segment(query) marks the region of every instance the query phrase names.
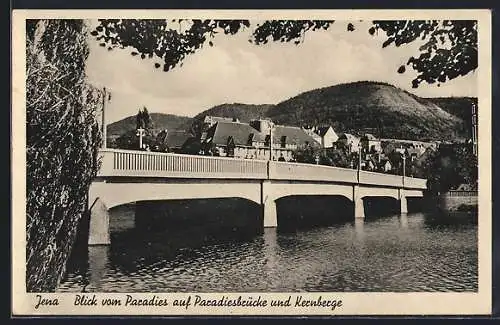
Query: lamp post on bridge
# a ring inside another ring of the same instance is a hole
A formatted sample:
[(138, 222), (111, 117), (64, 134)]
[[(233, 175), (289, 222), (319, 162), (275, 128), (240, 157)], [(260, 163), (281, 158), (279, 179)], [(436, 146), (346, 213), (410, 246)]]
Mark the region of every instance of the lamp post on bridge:
[(272, 161), (273, 155), (272, 156), (273, 146), (273, 129), (275, 125), (274, 124), (272, 121), (269, 121), (270, 139), (270, 153), (269, 160)]
[(357, 174), (358, 184), (360, 179), (361, 164), (362, 160), (361, 156), (362, 152), (362, 145), (360, 144), (358, 144), (358, 163)]
[(102, 149), (106, 149), (107, 145), (107, 134), (106, 119), (105, 115), (106, 109), (106, 103), (111, 100), (111, 94), (106, 88), (105, 86), (101, 91), (103, 100), (102, 105), (101, 120), (102, 118), (101, 125), (102, 123), (101, 129), (103, 140), (101, 144), (102, 148)]
[(406, 156), (404, 152), (402, 153), (403, 169), (403, 175), (402, 182), (404, 188), (405, 179), (406, 167)]

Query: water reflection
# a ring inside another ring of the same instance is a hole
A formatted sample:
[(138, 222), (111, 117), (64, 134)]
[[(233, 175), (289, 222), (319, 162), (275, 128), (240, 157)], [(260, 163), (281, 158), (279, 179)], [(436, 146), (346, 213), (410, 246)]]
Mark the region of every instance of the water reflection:
[(408, 227), (408, 214), (406, 213), (402, 213), (399, 218), (401, 227), (403, 229), (407, 229)]
[(101, 280), (105, 277), (109, 264), (109, 246), (90, 246), (88, 248), (89, 252), (88, 256), (89, 264), (89, 286), (94, 290), (99, 290)]
[(364, 226), (365, 222), (364, 218), (355, 218), (354, 221), (354, 228), (356, 236), (356, 238), (358, 241), (362, 241), (364, 237)]
[[(242, 231), (244, 222), (254, 223), (251, 213), (240, 220), (241, 212), (225, 216), (231, 220), (238, 219), (237, 226), (233, 227), (226, 223), (223, 232), (217, 233), (212, 227), (206, 234), (200, 228), (172, 229), (158, 226), (153, 229), (137, 227), (137, 223), (126, 219), (137, 217), (133, 212), (121, 210), (112, 212), (111, 221), (123, 226), (113, 225), (112, 244), (108, 247), (104, 246), (90, 247), (86, 253), (75, 257), (68, 267), (68, 273), (57, 291), (146, 292), (239, 292), (334, 291), (383, 291), (404, 292), (427, 291), (477, 291), (477, 225), (473, 217), (455, 218), (423, 213), (374, 217), (366, 220), (336, 221), (321, 227), (290, 231), (268, 228)], [(206, 220), (211, 225), (210, 213), (205, 212)], [(218, 217), (217, 222), (224, 220)]]
[(263, 235), (264, 242), (263, 249), (263, 253), (266, 258), (266, 268), (269, 270), (276, 270), (278, 265), (278, 259), (277, 255), (279, 249), (277, 239), (277, 228), (265, 228)]

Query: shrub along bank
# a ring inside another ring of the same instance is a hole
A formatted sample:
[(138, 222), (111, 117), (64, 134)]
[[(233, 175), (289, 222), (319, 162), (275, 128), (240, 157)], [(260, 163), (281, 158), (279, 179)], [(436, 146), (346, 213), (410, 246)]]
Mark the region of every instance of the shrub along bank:
[(89, 52), (87, 44), (86, 27), (83, 20), (28, 20), (26, 26), (27, 30), (26, 45), (26, 94), (27, 170), (26, 273), (26, 288), (28, 292), (49, 292), (55, 290), (64, 272), (66, 262), (74, 242), (79, 222), (86, 210), (88, 188), (98, 168), (97, 151), (100, 144), (100, 134), (95, 115), (102, 100), (98, 91), (86, 82), (85, 63)]

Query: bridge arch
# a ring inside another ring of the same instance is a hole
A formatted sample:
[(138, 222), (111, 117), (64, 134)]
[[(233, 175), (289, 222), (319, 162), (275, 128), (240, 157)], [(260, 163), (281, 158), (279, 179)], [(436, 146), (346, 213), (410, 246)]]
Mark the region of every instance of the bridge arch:
[(263, 191), (264, 195), (264, 202), (266, 195), (270, 200), (275, 201), (281, 198), (289, 196), (306, 196), (310, 195), (327, 196), (342, 196), (352, 201), (353, 199), (353, 189), (352, 185), (343, 184), (321, 183), (300, 183), (284, 181), (273, 181), (267, 189), (264, 182), (264, 185)]
[(372, 217), (376, 217), (392, 215), (400, 213), (402, 205), (401, 201), (406, 201), (406, 198), (402, 198), (400, 201), (397, 197), (391, 196), (387, 196), (377, 195), (375, 196), (365, 196), (362, 198), (365, 218)]
[(360, 186), (358, 190), (358, 198), (373, 197), (388, 197), (396, 199), (394, 200), (399, 200), (401, 196), (401, 191), (397, 188), (372, 187), (368, 187)]
[(309, 195), (294, 195), (282, 196), (275, 201), (276, 205), (277, 223), (276, 225), (279, 231), (294, 231), (300, 229), (306, 229), (321, 226), (330, 226), (340, 223), (354, 220), (354, 204), (350, 197), (338, 194), (332, 195), (317, 195), (311, 194)]
[(150, 181), (145, 183), (136, 182), (132, 183), (112, 182), (107, 183), (101, 182), (93, 182), (89, 191), (89, 206), (91, 207), (98, 198), (107, 209), (133, 202), (142, 201), (153, 201), (170, 200), (193, 199), (228, 198), (238, 197), (261, 204), (260, 189), (260, 182), (256, 181), (223, 181), (225, 182), (214, 181), (206, 182), (198, 180), (188, 180), (175, 182), (171, 181), (167, 183), (159, 182), (155, 183)]
[(167, 182), (157, 181), (153, 179), (138, 179), (134, 182), (93, 182), (90, 187), (88, 201), (90, 213), (89, 236), (88, 244), (93, 245), (110, 243), (109, 220), (109, 209), (129, 203), (144, 201), (157, 201), (191, 199), (243, 198), (261, 205), (261, 183), (257, 180), (210, 180), (188, 179), (184, 180), (180, 179), (176, 180), (171, 179)]

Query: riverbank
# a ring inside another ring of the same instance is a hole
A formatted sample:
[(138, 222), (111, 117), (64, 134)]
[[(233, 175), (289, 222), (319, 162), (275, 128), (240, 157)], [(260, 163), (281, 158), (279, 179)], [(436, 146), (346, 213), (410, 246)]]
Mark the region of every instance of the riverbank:
[(478, 191), (449, 191), (439, 195), (437, 204), (440, 209), (444, 211), (455, 212), (477, 212), (478, 206)]
[(453, 191), (461, 193), (452, 193), (448, 192), (440, 195), (425, 197), (423, 203), (424, 211), (430, 213), (441, 222), (446, 222), (464, 221), (477, 223), (478, 215), (478, 200), (477, 195), (470, 195), (473, 193), (462, 193), (465, 192), (474, 192), (472, 191)]

